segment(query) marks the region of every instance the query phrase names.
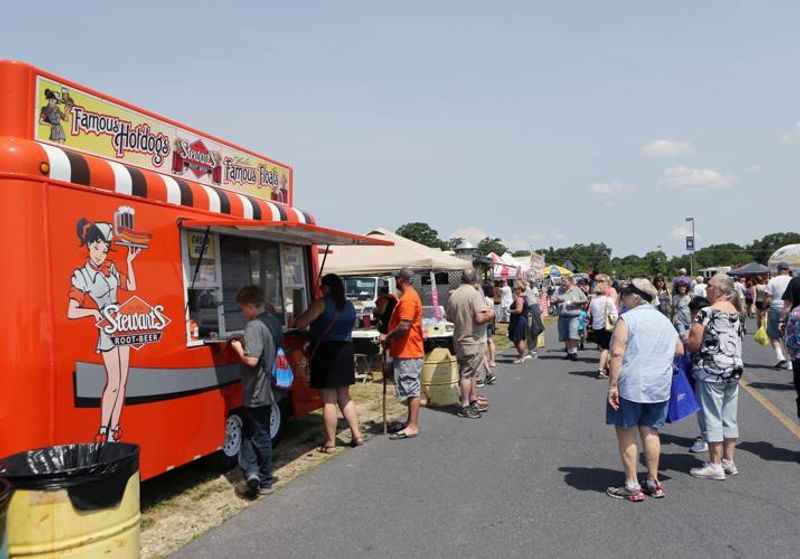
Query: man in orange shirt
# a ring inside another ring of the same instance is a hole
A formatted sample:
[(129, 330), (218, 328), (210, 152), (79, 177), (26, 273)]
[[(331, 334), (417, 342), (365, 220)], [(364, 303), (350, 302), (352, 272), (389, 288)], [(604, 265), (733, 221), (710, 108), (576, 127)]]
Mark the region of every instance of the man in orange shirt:
[(412, 285), (413, 273), (410, 269), (404, 268), (395, 276), (398, 289), (402, 294), (391, 316), (388, 333), (380, 337), (381, 342), (388, 350), (392, 359), (397, 397), (408, 406), (408, 420), (404, 428), (389, 437), (395, 440), (415, 437), (419, 434), (418, 421), (420, 405), (420, 379), (424, 356), (424, 344), (422, 322), (422, 302), (417, 292)]

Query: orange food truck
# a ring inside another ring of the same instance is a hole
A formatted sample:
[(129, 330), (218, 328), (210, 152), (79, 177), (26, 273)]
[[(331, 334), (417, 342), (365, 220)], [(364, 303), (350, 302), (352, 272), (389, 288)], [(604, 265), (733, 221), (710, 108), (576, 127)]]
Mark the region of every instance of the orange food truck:
[[(6, 332), (0, 343), (0, 457), (49, 445), (91, 440), (135, 442), (141, 446), (141, 474), (146, 479), (218, 450), (235, 457), (241, 436), (239, 366), (226, 340), (241, 333), (244, 324), (234, 297), (242, 286), (255, 283), (264, 289), (269, 304), (285, 323), (308, 307), (318, 281), (317, 245), (380, 244), (377, 240), (317, 226), (312, 216), (294, 206), (293, 170), (287, 165), (23, 63), (0, 60), (0, 226), (5, 243), (0, 254), (0, 289), (5, 295)], [(270, 429), (275, 437), (288, 416), (305, 414), (321, 406), (318, 394), (307, 385), (302, 335), (288, 331), (285, 346), (295, 373), (295, 383), (273, 411)]]

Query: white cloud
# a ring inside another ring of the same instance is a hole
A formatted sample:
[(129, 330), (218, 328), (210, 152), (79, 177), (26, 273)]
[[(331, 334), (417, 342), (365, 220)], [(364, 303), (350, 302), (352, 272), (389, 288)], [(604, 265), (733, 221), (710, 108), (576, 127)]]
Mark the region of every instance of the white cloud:
[(669, 158), (687, 155), (692, 155), (696, 152), (693, 145), (690, 141), (682, 140), (658, 139), (641, 146), (640, 151), (645, 157), (652, 158)]
[(556, 232), (552, 234), (553, 238), (557, 241), (563, 241), (567, 239), (567, 235), (564, 234), (559, 232)]
[(590, 191), (594, 194), (608, 196), (614, 196), (634, 193), (638, 191), (638, 187), (636, 185), (628, 184), (618, 181), (612, 181), (610, 182), (595, 182), (590, 185)]
[(474, 226), (466, 226), (454, 231), (449, 238), (461, 238), (469, 241), (476, 245), (480, 241), (489, 236), (489, 234), (484, 230)]
[(503, 240), (503, 242), (511, 251), (524, 250), (530, 250), (540, 244), (545, 239), (545, 235), (536, 233), (525, 236), (521, 235), (515, 235), (508, 239)]
[(665, 170), (659, 182), (660, 186), (675, 190), (721, 190), (733, 187), (737, 180), (736, 176), (730, 175), (726, 175), (718, 171), (710, 169), (695, 169), (682, 166), (676, 166)]
[(761, 165), (757, 164), (752, 164), (754, 165), (749, 166), (746, 170), (751, 173), (757, 173), (761, 171), (762, 169)]

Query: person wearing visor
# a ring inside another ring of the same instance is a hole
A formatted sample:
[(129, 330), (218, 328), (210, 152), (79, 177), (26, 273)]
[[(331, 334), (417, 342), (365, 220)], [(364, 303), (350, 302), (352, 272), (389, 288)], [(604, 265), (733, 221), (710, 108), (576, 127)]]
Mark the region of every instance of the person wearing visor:
[[(619, 450), (625, 473), (625, 484), (620, 487), (609, 487), (607, 493), (610, 497), (637, 502), (644, 500), (646, 494), (660, 499), (666, 495), (658, 478), (660, 451), (659, 430), (666, 420), (671, 389), (674, 356), (684, 354), (683, 345), (673, 325), (652, 303), (658, 300), (658, 292), (648, 279), (635, 279), (622, 289), (622, 300), (627, 311), (619, 317), (612, 337), (606, 424), (615, 426)], [(638, 432), (644, 447), (647, 470), (647, 478), (643, 488), (640, 484), (637, 473), (639, 453), (636, 436)]]

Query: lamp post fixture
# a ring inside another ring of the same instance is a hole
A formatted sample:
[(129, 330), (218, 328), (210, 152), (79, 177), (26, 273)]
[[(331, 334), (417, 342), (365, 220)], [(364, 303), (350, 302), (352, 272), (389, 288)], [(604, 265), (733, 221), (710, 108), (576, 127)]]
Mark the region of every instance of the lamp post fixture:
[[(690, 252), (690, 275), (693, 279), (694, 275), (694, 264), (695, 242), (695, 217), (686, 217), (685, 220), (687, 222), (691, 222), (692, 226), (692, 230), (691, 237), (687, 239), (687, 248)], [(691, 242), (688, 241), (691, 240)]]

